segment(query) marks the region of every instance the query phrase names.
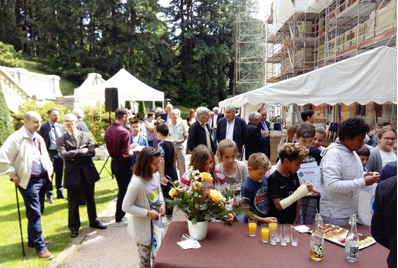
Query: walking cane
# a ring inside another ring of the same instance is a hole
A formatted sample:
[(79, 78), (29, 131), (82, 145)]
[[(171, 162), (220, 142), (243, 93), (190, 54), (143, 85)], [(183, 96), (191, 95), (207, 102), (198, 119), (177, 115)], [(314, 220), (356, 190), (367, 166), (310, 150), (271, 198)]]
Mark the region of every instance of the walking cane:
[(22, 232), (21, 215), (20, 211), (19, 200), (17, 188), (17, 186), (15, 183), (16, 196), (18, 212), (19, 220), (20, 231), (21, 239), (21, 243), (23, 256), (26, 256), (24, 248), (23, 234)]

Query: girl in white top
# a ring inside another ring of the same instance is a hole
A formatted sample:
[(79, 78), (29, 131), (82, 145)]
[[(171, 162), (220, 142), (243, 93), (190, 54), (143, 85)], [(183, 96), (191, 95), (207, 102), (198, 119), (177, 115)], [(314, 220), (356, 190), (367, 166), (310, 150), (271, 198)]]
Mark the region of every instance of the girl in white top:
[(241, 185), (248, 176), (248, 170), (247, 165), (243, 162), (235, 159), (238, 152), (236, 144), (233, 140), (225, 139), (218, 144), (218, 156), (220, 163), (216, 165), (216, 175), (221, 183), (228, 183), (233, 185), (233, 190), (235, 190), (235, 196), (241, 195), (240, 194)]
[(160, 185), (159, 166), (161, 163), (160, 151), (150, 147), (145, 147), (138, 156), (130, 183), (121, 208), (127, 213), (131, 214), (129, 218), (128, 229), (129, 234), (135, 239), (140, 260), (140, 267), (151, 267), (152, 237), (151, 224), (151, 220), (156, 219), (165, 215), (165, 205)]
[(382, 169), (388, 162), (397, 161), (397, 152), (392, 148), (396, 141), (397, 137), (397, 132), (395, 128), (391, 125), (387, 125), (380, 129), (377, 137), (378, 141), (378, 145), (370, 151), (370, 155), (368, 163), (365, 168), (371, 172), (377, 172), (381, 173)]

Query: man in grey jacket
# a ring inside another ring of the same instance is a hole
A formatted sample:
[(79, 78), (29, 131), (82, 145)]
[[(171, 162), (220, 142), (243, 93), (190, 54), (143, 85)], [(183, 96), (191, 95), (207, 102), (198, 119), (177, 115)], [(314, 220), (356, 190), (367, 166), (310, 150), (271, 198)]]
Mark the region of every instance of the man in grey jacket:
[(369, 130), (369, 126), (360, 118), (354, 117), (348, 119), (341, 124), (338, 133), (340, 142), (332, 143), (328, 148), (323, 151), (324, 155), (320, 164), (322, 193), (320, 200), (320, 211), (325, 223), (329, 223), (337, 225), (348, 225), (349, 217), (353, 214), (358, 214), (358, 202), (359, 190), (378, 181), (380, 176), (374, 175), (371, 171), (363, 176), (363, 168), (359, 157), (356, 152), (364, 143), (365, 135)]

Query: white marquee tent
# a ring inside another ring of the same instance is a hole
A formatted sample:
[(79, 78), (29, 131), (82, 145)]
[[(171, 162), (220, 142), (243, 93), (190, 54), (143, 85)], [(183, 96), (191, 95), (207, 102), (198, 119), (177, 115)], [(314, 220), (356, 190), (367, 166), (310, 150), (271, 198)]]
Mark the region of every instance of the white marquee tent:
[(122, 68), (121, 70), (105, 82), (98, 85), (81, 87), (76, 89), (74, 93), (75, 101), (79, 103), (84, 105), (91, 104), (96, 104), (99, 102), (103, 103), (105, 100), (105, 88), (109, 88), (113, 87), (118, 89), (118, 96), (119, 106), (120, 104), (124, 105), (125, 101), (149, 101), (156, 102), (154, 101), (162, 102), (162, 107), (164, 100), (164, 93), (153, 88), (147, 85), (136, 78), (124, 69)]
[(246, 118), (246, 114), (256, 109), (252, 108), (261, 104), (271, 105), (281, 104), (286, 106), (290, 104), (297, 104), (301, 106), (307, 104), (319, 105), (324, 104), (335, 105), (339, 103), (343, 103), (347, 105), (357, 102), (364, 105), (372, 101), (379, 104), (390, 102), (397, 105), (397, 50), (389, 47), (380, 47), (359, 55), (313, 71), (296, 77), (281, 81), (277, 83), (244, 93), (228, 99), (219, 102), (220, 108), (224, 108), (229, 105), (233, 105), (237, 107), (242, 107), (242, 118)]

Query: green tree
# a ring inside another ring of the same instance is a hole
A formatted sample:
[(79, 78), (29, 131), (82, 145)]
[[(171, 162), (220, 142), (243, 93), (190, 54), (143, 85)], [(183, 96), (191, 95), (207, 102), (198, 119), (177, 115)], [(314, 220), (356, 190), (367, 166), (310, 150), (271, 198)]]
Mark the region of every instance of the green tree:
[(129, 101), (125, 101), (125, 108), (128, 108), (126, 109), (131, 110), (131, 102)]
[(145, 112), (145, 105), (144, 101), (140, 101), (138, 105), (138, 109), (137, 118), (142, 121), (143, 121), (146, 113)]
[(17, 52), (15, 51), (13, 46), (12, 45), (4, 44), (4, 43), (0, 41), (0, 65), (8, 67), (23, 67), (24, 65), (22, 61), (20, 60), (21, 56), (21, 52)]
[(9, 109), (8, 109), (6, 101), (4, 97), (2, 89), (0, 83), (0, 122), (2, 122), (2, 124), (0, 124), (0, 146), (4, 143), (8, 136), (12, 134), (14, 130), (12, 124), (12, 120)]

